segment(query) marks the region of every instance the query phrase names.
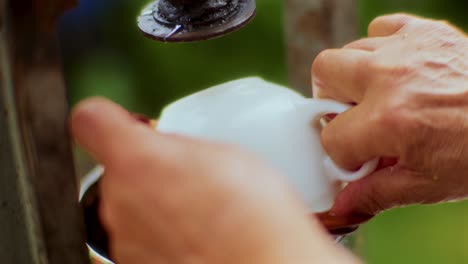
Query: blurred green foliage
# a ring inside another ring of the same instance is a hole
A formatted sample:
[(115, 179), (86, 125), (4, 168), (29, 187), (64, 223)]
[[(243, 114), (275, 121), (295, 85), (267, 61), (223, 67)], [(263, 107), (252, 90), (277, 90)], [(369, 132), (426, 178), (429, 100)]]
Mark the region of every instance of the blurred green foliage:
[[(164, 105), (183, 96), (218, 83), (242, 77), (256, 75), (281, 84), (286, 84), (285, 44), (283, 39), (282, 0), (258, 0), (258, 16), (251, 25), (235, 33), (222, 38), (194, 44), (163, 44), (144, 38), (137, 30), (135, 17), (147, 1), (141, 0), (81, 0), (81, 6), (64, 17), (61, 27), (61, 36), (69, 94), (72, 104), (88, 96), (97, 95), (108, 97), (132, 111), (156, 116)], [(454, 203), (434, 206), (416, 206), (384, 213), (361, 228), (355, 238), (355, 251), (370, 264), (405, 263), (468, 263), (468, 203)], [(369, 22), (378, 15), (396, 12), (413, 13), (434, 18), (448, 20), (463, 28), (468, 29), (468, 0), (394, 0), (390, 1), (360, 0), (360, 32), (364, 36)]]

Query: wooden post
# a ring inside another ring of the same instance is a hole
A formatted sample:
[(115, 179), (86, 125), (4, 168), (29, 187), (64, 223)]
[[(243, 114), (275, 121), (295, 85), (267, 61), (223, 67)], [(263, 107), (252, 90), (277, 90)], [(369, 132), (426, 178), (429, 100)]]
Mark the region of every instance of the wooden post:
[(346, 43), (353, 40), (358, 36), (357, 9), (357, 0), (286, 0), (285, 7), (285, 24), (288, 52), (288, 74), (291, 87), (296, 89), (306, 95), (311, 95), (311, 76), (310, 72), (312, 61), (319, 52), (325, 49), (340, 47)]
[(55, 21), (65, 8), (73, 4), (70, 0), (0, 0), (0, 187), (0, 263), (11, 264), (81, 264), (90, 263), (85, 243), (85, 235), (81, 209), (77, 200), (78, 188), (74, 170), (70, 139), (68, 135), (66, 120), (68, 113), (67, 101), (60, 61)]

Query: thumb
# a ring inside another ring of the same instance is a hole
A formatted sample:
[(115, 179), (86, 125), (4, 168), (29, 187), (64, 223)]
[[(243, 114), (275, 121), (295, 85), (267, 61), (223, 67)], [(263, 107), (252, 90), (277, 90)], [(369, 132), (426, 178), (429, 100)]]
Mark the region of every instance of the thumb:
[(72, 112), (70, 119), (70, 126), (71, 132), (78, 144), (85, 148), (98, 162), (107, 165), (108, 161), (120, 154), (129, 152), (129, 146), (137, 150), (140, 145), (145, 145), (149, 138), (154, 137), (154, 132), (146, 126), (142, 125), (142, 120), (133, 116), (127, 111), (118, 105), (106, 99), (97, 97), (84, 100), (77, 105)]
[(351, 183), (345, 187), (337, 197), (335, 204), (330, 213), (337, 216), (364, 215), (375, 215), (388, 209), (412, 204), (423, 203), (431, 196), (430, 181), (430, 177), (425, 177), (419, 173), (398, 166), (385, 168), (374, 173), (356, 182)]

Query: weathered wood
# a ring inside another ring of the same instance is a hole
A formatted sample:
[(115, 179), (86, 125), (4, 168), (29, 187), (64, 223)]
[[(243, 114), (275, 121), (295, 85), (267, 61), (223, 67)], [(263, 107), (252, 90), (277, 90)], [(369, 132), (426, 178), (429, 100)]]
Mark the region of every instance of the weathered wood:
[(85, 241), (85, 235), (81, 209), (77, 200), (77, 181), (74, 170), (70, 139), (68, 135), (66, 121), (68, 109), (59, 53), (55, 21), (65, 8), (71, 6), (72, 1), (32, 0), (0, 0), (0, 74), (0, 104), (1, 108), (0, 127), (0, 166), (2, 166), (0, 180), (0, 263), (31, 264), (83, 264), (89, 262)]
[(288, 54), (288, 72), (290, 84), (292, 87), (307, 95), (311, 95), (311, 77), (310, 72), (312, 61), (319, 52), (327, 48), (331, 48), (340, 47), (358, 36), (357, 17), (357, 0), (286, 0), (285, 9), (285, 27), (287, 40)]

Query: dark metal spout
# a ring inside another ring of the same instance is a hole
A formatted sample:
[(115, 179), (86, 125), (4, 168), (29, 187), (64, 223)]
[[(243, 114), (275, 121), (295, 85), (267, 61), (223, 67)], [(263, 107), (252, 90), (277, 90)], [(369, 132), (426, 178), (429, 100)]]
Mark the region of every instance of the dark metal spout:
[(200, 5), (204, 2), (206, 2), (209, 0), (171, 0), (168, 2), (170, 2), (175, 5), (184, 6), (195, 6)]
[(256, 9), (255, 0), (157, 0), (145, 8), (138, 19), (138, 25), (141, 30), (146, 36), (159, 41), (172, 42), (184, 42), (205, 40), (221, 36), (237, 30), (241, 28), (250, 22), (254, 18)]

